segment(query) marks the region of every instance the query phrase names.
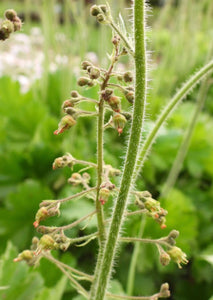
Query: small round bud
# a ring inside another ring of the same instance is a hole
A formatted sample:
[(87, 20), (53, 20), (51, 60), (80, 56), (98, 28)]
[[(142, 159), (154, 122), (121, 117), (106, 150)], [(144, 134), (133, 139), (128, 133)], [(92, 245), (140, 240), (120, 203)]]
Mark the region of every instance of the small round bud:
[(90, 13), (92, 16), (96, 16), (100, 13), (100, 9), (97, 5), (93, 5), (90, 9)]
[(123, 78), (126, 83), (134, 81), (133, 80), (133, 76), (132, 72), (128, 71), (129, 72), (125, 72), (123, 76)]
[(46, 234), (42, 236), (39, 242), (39, 248), (42, 250), (48, 250), (55, 249), (55, 242), (54, 240), (50, 235)]
[(73, 90), (73, 92), (72, 90), (70, 94), (72, 98), (79, 98), (80, 95), (79, 94), (77, 91)]
[(68, 183), (73, 184), (71, 185), (76, 186), (82, 183), (82, 178), (80, 174), (78, 173), (73, 173), (71, 177), (68, 179)]
[(86, 77), (80, 77), (77, 82), (77, 83), (79, 86), (83, 86), (88, 85), (88, 84), (90, 81), (90, 79)]
[(14, 262), (16, 262), (24, 260), (27, 262), (31, 261), (33, 259), (33, 255), (32, 251), (28, 250), (25, 250), (19, 254), (17, 258), (14, 259)]
[(60, 122), (58, 126), (58, 129), (54, 131), (54, 134), (57, 135), (64, 132), (66, 130), (70, 128), (76, 124), (76, 122), (72, 116), (68, 115), (67, 115), (63, 117)]
[(21, 29), (22, 25), (22, 24), (21, 20), (17, 17), (13, 20), (14, 27), (14, 31), (19, 31)]
[(87, 70), (88, 67), (92, 66), (92, 63), (88, 61), (83, 61), (81, 64), (81, 66), (83, 70)]
[(120, 37), (116, 36), (114, 36), (112, 40), (112, 42), (116, 47), (118, 45), (120, 41)]
[(99, 6), (101, 10), (105, 15), (108, 11), (107, 6), (105, 5), (101, 5)]
[(2, 27), (0, 30), (0, 40), (4, 40), (3, 41), (7, 39), (7, 37), (8, 39), (10, 35), (11, 34), (4, 29)]
[(4, 20), (1, 25), (2, 29), (8, 32), (9, 34), (13, 32), (14, 30), (14, 26), (13, 22), (12, 22), (9, 20)]
[(5, 18), (6, 18), (11, 21), (13, 21), (17, 16), (17, 15), (16, 11), (12, 9), (9, 9), (5, 11)]
[(179, 236), (179, 231), (175, 230), (173, 230), (169, 233), (168, 237), (175, 239)]
[(106, 23), (106, 19), (105, 19), (104, 15), (99, 13), (97, 16), (98, 17), (96, 17), (98, 22), (103, 24)]
[(160, 262), (163, 266), (167, 266), (170, 262), (171, 259), (169, 255), (164, 251), (164, 252), (160, 254)]
[(125, 91), (125, 96), (128, 102), (132, 104), (134, 101), (134, 92), (132, 91)]
[(121, 102), (119, 97), (115, 96), (110, 96), (108, 100), (107, 101), (109, 105), (112, 109), (112, 110), (116, 112), (120, 112), (121, 108)]
[(92, 80), (97, 79), (100, 77), (100, 70), (99, 69), (95, 67), (91, 67), (88, 72), (89, 74), (89, 76)]

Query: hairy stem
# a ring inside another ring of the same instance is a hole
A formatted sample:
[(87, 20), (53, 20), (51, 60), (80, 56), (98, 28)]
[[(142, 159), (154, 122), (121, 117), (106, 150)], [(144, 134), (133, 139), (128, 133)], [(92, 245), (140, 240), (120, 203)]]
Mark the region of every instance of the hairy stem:
[(133, 118), (129, 142), (125, 164), (119, 192), (116, 202), (110, 227), (104, 251), (100, 269), (95, 271), (99, 273), (97, 287), (94, 297), (91, 292), (90, 300), (103, 300), (105, 297), (109, 280), (111, 275), (113, 263), (119, 238), (121, 227), (123, 222), (124, 214), (127, 203), (129, 192), (132, 182), (132, 177), (135, 167), (139, 145), (145, 110), (146, 90), (146, 60), (145, 37), (145, 2), (141, 0), (135, 0), (134, 5), (134, 15), (135, 49), (135, 97)]
[(211, 72), (213, 72), (213, 60), (212, 60), (202, 68), (194, 75), (187, 81), (166, 106), (160, 115), (155, 123), (154, 127), (148, 135), (140, 150), (139, 158), (138, 158), (136, 170), (136, 174), (135, 179), (136, 179), (150, 150), (153, 143), (154, 142), (158, 132), (161, 127), (165, 122), (175, 108), (190, 92), (201, 80), (205, 78), (205, 76)]

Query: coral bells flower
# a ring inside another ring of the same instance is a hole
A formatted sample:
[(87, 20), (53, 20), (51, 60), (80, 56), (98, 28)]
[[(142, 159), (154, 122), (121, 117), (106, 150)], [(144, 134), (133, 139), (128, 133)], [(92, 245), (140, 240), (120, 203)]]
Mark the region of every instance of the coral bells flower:
[(117, 130), (119, 134), (120, 135), (123, 131), (123, 129), (127, 121), (126, 120), (125, 116), (124, 116), (120, 114), (115, 114), (113, 117), (113, 122), (114, 126)]
[(107, 202), (110, 195), (110, 192), (108, 188), (101, 188), (99, 192), (99, 202), (103, 205)]
[(169, 250), (167, 250), (167, 252), (172, 260), (176, 263), (177, 263), (179, 268), (182, 268), (181, 263), (183, 264), (187, 264), (188, 262), (189, 261), (185, 258), (187, 257), (185, 253), (178, 247), (175, 246), (173, 247)]
[(54, 131), (54, 134), (57, 135), (64, 132), (66, 130), (67, 130), (76, 124), (76, 122), (72, 116), (68, 115), (67, 115), (63, 117), (60, 122), (58, 126), (58, 129)]
[(59, 209), (60, 205), (58, 202), (57, 204), (52, 207), (41, 207), (37, 212), (35, 218), (35, 222), (33, 224), (36, 229), (39, 226), (40, 222), (48, 218), (49, 217), (57, 215), (61, 214), (60, 213)]

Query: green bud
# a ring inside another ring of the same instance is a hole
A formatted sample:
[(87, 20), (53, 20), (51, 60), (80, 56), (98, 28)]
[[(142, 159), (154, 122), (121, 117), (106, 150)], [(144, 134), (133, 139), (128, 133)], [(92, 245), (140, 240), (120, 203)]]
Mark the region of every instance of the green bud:
[(5, 18), (6, 18), (11, 21), (13, 21), (17, 16), (17, 15), (16, 11), (12, 9), (9, 9), (5, 11)]
[(22, 24), (21, 20), (17, 17), (13, 20), (14, 30), (15, 31), (19, 31), (21, 29), (22, 25)]
[(107, 101), (109, 105), (112, 109), (112, 110), (116, 112), (120, 112), (121, 108), (121, 102), (119, 97), (115, 96), (110, 96), (108, 100)]
[(78, 173), (73, 173), (71, 177), (68, 179), (68, 183), (73, 184), (71, 185), (76, 186), (82, 183), (82, 178), (80, 174)]
[(63, 117), (60, 122), (58, 126), (58, 129), (54, 131), (54, 134), (57, 135), (64, 132), (66, 130), (70, 128), (76, 124), (76, 122), (72, 116), (68, 115), (67, 115)]
[(16, 262), (24, 260), (27, 262), (31, 261), (33, 258), (33, 254), (31, 250), (25, 250), (19, 254), (17, 258), (14, 259), (14, 262)]
[(77, 82), (77, 83), (79, 86), (83, 86), (88, 85), (88, 84), (90, 81), (90, 79), (86, 77), (80, 77)]
[(173, 230), (169, 233), (168, 237), (175, 239), (179, 236), (179, 231), (175, 230)]
[(71, 93), (71, 97), (75, 98), (79, 98), (80, 96), (78, 92), (74, 90), (72, 91), (71, 91), (70, 95)]
[(105, 15), (108, 11), (107, 6), (105, 5), (101, 5), (99, 6), (101, 10)]
[(121, 114), (115, 114), (113, 117), (113, 122), (114, 126), (118, 132), (119, 134), (120, 135), (123, 131), (123, 129), (127, 121), (126, 120), (125, 116), (124, 116)]
[(170, 262), (171, 258), (170, 258), (169, 254), (167, 254), (164, 250), (164, 253), (161, 253), (160, 256), (160, 262), (163, 266), (167, 266)]
[(14, 26), (13, 22), (12, 22), (9, 20), (4, 20), (1, 25), (2, 29), (9, 33), (9, 34), (13, 32), (14, 30)]
[(92, 16), (96, 16), (100, 13), (100, 9), (97, 5), (93, 5), (90, 9), (90, 12)]
[(42, 250), (51, 250), (56, 248), (55, 246), (55, 242), (53, 238), (50, 235), (46, 234), (42, 236), (39, 242), (39, 248)]
[(101, 14), (96, 15), (98, 16), (96, 17), (98, 22), (102, 24), (106, 24), (107, 23), (106, 19), (104, 15), (100, 13)]
[(125, 91), (125, 93), (124, 93), (127, 100), (129, 102), (132, 104), (134, 102), (134, 98), (135, 96), (133, 91)]
[(94, 79), (98, 79), (100, 76), (100, 70), (98, 68), (94, 67), (90, 67), (88, 71), (89, 75), (89, 77), (93, 80)]
[(102, 205), (103, 205), (107, 202), (110, 195), (110, 193), (109, 189), (105, 188), (101, 188), (99, 192), (99, 200)]
[(132, 72), (128, 71), (129, 72), (125, 72), (123, 76), (123, 78), (126, 83), (134, 81), (133, 80), (133, 76)]
[(87, 70), (88, 67), (92, 66), (92, 63), (88, 61), (83, 61), (81, 64), (83, 70)]

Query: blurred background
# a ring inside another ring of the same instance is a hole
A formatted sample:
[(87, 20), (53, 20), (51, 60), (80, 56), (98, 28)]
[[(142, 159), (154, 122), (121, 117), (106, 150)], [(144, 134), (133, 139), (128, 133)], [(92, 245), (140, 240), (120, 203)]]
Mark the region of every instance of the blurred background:
[[(55, 199), (67, 196), (80, 190), (68, 185), (66, 181), (70, 173), (68, 169), (52, 171), (52, 163), (55, 158), (69, 152), (78, 159), (96, 161), (95, 120), (81, 118), (75, 127), (61, 136), (53, 135), (61, 116), (61, 104), (69, 97), (70, 91), (76, 89), (85, 96), (97, 99), (97, 87), (86, 90), (77, 87), (76, 81), (81, 73), (80, 64), (85, 58), (100, 66), (107, 66), (108, 62), (107, 53), (111, 52), (111, 30), (105, 26), (99, 26), (89, 14), (90, 4), (103, 4), (104, 1), (45, 0), (0, 0), (0, 18), (6, 9), (11, 8), (16, 10), (24, 23), (22, 31), (13, 34), (9, 40), (0, 43), (0, 241), (0, 286), (11, 286), (7, 289), (0, 291), (0, 299), (37, 300), (82, 300), (56, 267), (43, 260), (38, 268), (30, 268), (24, 263), (16, 264), (11, 261), (21, 251), (29, 247), (32, 237), (37, 234), (32, 225), (39, 203), (44, 199)], [(171, 229), (180, 230), (180, 235), (176, 242), (188, 256), (190, 263), (181, 270), (173, 263), (166, 267), (160, 265), (157, 251), (153, 246), (142, 245), (139, 250), (133, 291), (135, 295), (150, 295), (158, 291), (162, 282), (170, 282), (173, 300), (208, 300), (213, 299), (213, 158), (213, 96), (212, 77), (205, 81), (203, 93), (198, 86), (175, 112), (160, 133), (137, 184), (138, 189), (150, 191), (154, 197), (161, 199), (162, 206), (169, 211), (167, 218), (167, 227), (163, 232), (153, 220), (147, 220), (143, 237), (158, 237), (168, 234)], [(181, 85), (193, 73), (213, 56), (213, 2), (209, 0), (154, 0), (150, 2), (152, 9), (147, 23), (151, 28), (148, 47), (151, 52), (150, 86), (147, 110), (147, 130), (151, 127), (159, 112)], [(160, 197), (184, 134), (191, 122), (199, 97), (205, 97), (204, 107), (197, 120), (188, 152), (178, 179), (167, 195)], [(93, 273), (97, 249), (97, 245), (95, 241), (82, 248), (70, 247), (68, 252), (53, 254), (64, 262), (88, 272)], [(117, 168), (122, 163), (127, 127), (120, 137), (111, 129), (105, 132), (105, 161)], [(116, 272), (112, 287), (114, 292), (122, 292), (127, 290), (127, 275), (133, 249), (133, 245), (122, 245), (119, 258), (116, 263)], [(45, 224), (63, 225), (79, 218), (92, 209), (92, 203), (84, 199), (63, 206), (60, 218), (53, 218)], [(115, 20), (121, 12), (128, 30), (130, 27), (129, 17), (131, 1), (120, 0), (114, 1), (110, 2)], [(137, 236), (141, 221), (141, 217), (134, 217), (125, 224), (124, 232), (129, 236)], [(130, 62), (124, 60), (119, 67), (124, 70), (132, 67)], [(85, 231), (88, 234), (94, 231), (94, 222), (90, 222)], [(79, 227), (71, 231), (72, 236), (82, 235)], [(107, 203), (106, 209), (112, 205), (112, 200)]]

